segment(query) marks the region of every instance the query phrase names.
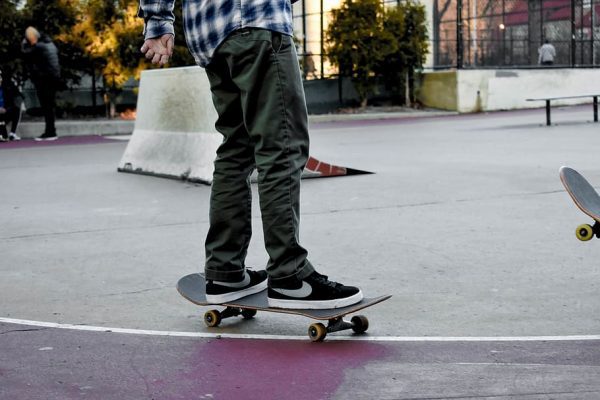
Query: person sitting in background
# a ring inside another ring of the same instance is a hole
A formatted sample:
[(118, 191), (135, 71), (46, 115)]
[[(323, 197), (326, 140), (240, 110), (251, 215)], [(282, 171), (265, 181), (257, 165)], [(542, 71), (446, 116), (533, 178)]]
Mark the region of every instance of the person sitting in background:
[[(23, 97), (9, 75), (3, 77), (2, 71), (0, 69), (0, 141), (4, 142), (9, 141), (20, 140), (20, 137), (16, 133), (17, 128), (21, 117), (21, 108), (23, 101)], [(10, 131), (7, 130), (10, 123)]]
[(59, 62), (58, 51), (51, 39), (46, 35), (41, 35), (39, 31), (32, 27), (28, 27), (25, 33), (25, 38), (22, 43), (22, 49), (31, 79), (35, 87), (38, 99), (44, 115), (45, 121), (45, 132), (35, 140), (53, 140), (57, 139), (55, 123), (56, 94), (59, 87), (61, 70)]

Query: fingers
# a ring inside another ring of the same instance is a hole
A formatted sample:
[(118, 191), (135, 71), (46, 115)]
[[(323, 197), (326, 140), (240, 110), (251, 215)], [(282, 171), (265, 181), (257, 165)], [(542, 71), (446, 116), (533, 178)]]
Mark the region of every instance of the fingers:
[(148, 60), (152, 60), (154, 57), (156, 53), (155, 52), (152, 48), (150, 48), (145, 52), (145, 56)]
[(163, 55), (160, 60), (159, 64), (160, 66), (164, 66), (164, 65), (168, 64), (169, 60), (169, 56), (167, 55)]
[(167, 54), (170, 56), (172, 56), (174, 47), (174, 39), (172, 35), (169, 35), (169, 37), (167, 41)]
[(162, 66), (168, 64), (170, 57), (168, 54), (165, 54), (155, 53), (152, 58), (151, 60), (152, 64)]
[(173, 35), (165, 35), (159, 39), (150, 39), (146, 40), (140, 50), (144, 54), (146, 59), (150, 60), (153, 64), (163, 66), (167, 64), (173, 53), (174, 47), (174, 42)]

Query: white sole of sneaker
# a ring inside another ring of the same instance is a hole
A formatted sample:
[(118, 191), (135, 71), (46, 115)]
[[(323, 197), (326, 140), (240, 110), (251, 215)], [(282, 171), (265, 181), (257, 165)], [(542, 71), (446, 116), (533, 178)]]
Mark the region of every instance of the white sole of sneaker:
[(58, 138), (56, 135), (55, 137), (43, 138), (35, 138), (35, 141), (53, 141), (58, 139)]
[(291, 300), (268, 298), (269, 307), (273, 308), (294, 309), (332, 309), (341, 308), (353, 305), (360, 302), (363, 298), (363, 295), (361, 291), (350, 297), (325, 301), (296, 300)]
[(258, 293), (267, 289), (268, 279), (258, 284), (245, 289), (233, 292), (216, 295), (212, 295), (206, 294), (206, 299), (208, 303), (214, 304), (218, 304), (229, 303), (244, 297), (254, 294)]

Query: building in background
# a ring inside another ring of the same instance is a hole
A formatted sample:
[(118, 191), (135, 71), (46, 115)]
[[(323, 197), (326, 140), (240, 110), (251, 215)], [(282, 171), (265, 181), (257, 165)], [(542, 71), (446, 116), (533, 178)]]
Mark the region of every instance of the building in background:
[[(537, 65), (538, 49), (547, 38), (557, 50), (556, 66), (587, 67), (599, 65), (600, 39), (600, 0), (419, 0), (426, 7), (429, 24), (430, 46), (430, 56), (426, 65), (426, 69), (532, 67)], [(310, 53), (316, 69), (312, 77), (328, 77), (336, 74), (325, 57), (324, 33), (327, 29), (332, 9), (339, 7), (343, 0), (304, 0), (294, 4), (294, 27), (300, 56)], [(403, 0), (381, 0), (386, 5), (392, 6)]]
[(434, 0), (433, 5), (433, 17), (432, 32), (434, 60), (433, 64), (437, 68), (468, 68), (529, 67), (537, 65), (538, 57), (538, 49), (546, 39), (553, 44), (557, 51), (556, 65), (566, 67), (589, 67), (598, 65), (598, 53), (600, 49), (600, 27), (598, 16), (600, 9), (600, 0)]
[[(541, 107), (543, 103), (526, 100), (530, 98), (576, 96), (600, 93), (599, 53), (600, 49), (600, 0), (435, 0), (432, 5), (433, 70), (423, 74), (419, 100), (425, 105), (462, 112), (472, 112)], [(553, 66), (540, 66), (538, 50), (546, 40), (557, 50)], [(569, 105), (590, 102), (591, 98), (557, 100), (556, 105)]]

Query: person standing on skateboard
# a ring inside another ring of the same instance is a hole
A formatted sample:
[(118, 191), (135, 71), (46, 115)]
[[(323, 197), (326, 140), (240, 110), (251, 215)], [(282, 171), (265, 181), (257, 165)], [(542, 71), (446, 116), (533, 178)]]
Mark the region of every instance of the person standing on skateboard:
[[(225, 137), (217, 151), (210, 203), (210, 225), (205, 244), (206, 256), (205, 272), (207, 300), (215, 304), (233, 301), (268, 288), (269, 306), (281, 308), (335, 308), (355, 304), (363, 298), (360, 289), (330, 281), (327, 276), (317, 273), (307, 258), (308, 253), (299, 243), (299, 203), (301, 174), (308, 158), (309, 143), (307, 110), (299, 65), (293, 39), (291, 0), (205, 0), (189, 1), (183, 0), (187, 44), (198, 65), (206, 69), (218, 118), (215, 127)], [(143, 52), (148, 60), (161, 66), (167, 64), (172, 54), (174, 42), (174, 0), (141, 0), (139, 14), (145, 21)], [(245, 268), (245, 259), (251, 236), (251, 198), (250, 175), (255, 167), (258, 172), (258, 186), (265, 244), (269, 257), (266, 271), (253, 271)]]

